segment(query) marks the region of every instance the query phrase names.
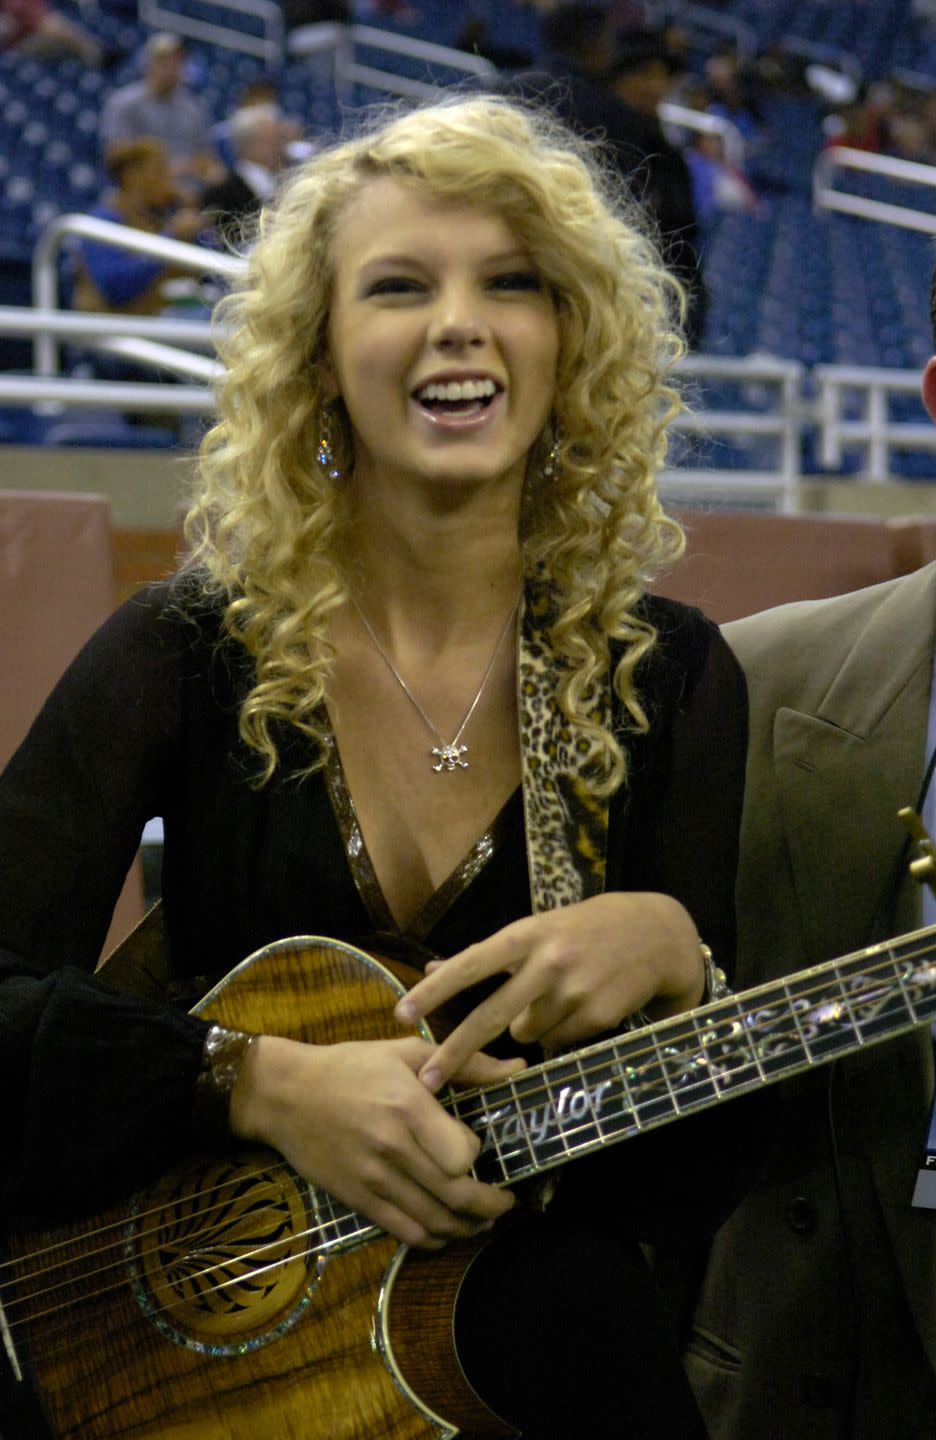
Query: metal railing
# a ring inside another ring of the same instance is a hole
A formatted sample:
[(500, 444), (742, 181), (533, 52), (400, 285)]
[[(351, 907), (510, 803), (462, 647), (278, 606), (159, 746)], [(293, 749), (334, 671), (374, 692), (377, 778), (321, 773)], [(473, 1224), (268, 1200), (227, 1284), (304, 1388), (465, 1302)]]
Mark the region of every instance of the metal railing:
[[(860, 449), (866, 463), (860, 480), (871, 483), (887, 481), (893, 472), (890, 453), (896, 449), (927, 453), (936, 453), (936, 427), (931, 422), (895, 421), (889, 418), (891, 396), (918, 396), (920, 392), (919, 372), (819, 364), (811, 371), (818, 388), (814, 412), (819, 431), (821, 463), (832, 470), (841, 467), (845, 449)], [(863, 412), (861, 419), (844, 418), (843, 403), (847, 394), (855, 395)]]
[(667, 131), (694, 130), (701, 133), (712, 133), (720, 135), (723, 141), (725, 159), (739, 169), (743, 168), (745, 156), (745, 140), (739, 128), (726, 118), (672, 102), (661, 102), (657, 111), (660, 120)]
[(462, 75), (469, 75), (481, 79), (493, 79), (499, 73), (492, 63), (474, 54), (366, 25), (354, 24), (301, 27), (288, 38), (288, 52), (292, 57), (333, 52), (334, 81), (337, 98), (341, 104), (352, 104), (356, 85), (412, 99), (432, 98), (441, 86), (432, 80), (422, 80), (364, 63), (356, 57), (356, 48), (421, 62), (429, 69), (434, 66)]
[(272, 69), (278, 68), (282, 62), (284, 51), (284, 30), (282, 12), (275, 0), (209, 0), (217, 10), (255, 17), (261, 33), (255, 36), (236, 27), (200, 20), (168, 7), (159, 0), (138, 0), (138, 16), (141, 23), (155, 30), (170, 31), (187, 37), (259, 57)]
[(677, 372), (681, 381), (733, 381), (756, 386), (761, 397), (772, 400), (771, 410), (686, 409), (674, 421), (674, 430), (707, 441), (715, 455), (719, 438), (733, 444), (751, 438), (770, 438), (776, 440), (776, 464), (771, 468), (729, 470), (713, 467), (693, 468), (683, 465), (666, 470), (661, 477), (660, 490), (668, 499), (708, 497), (758, 503), (770, 502), (783, 512), (794, 512), (798, 507), (798, 488), (802, 479), (801, 460), (804, 416), (801, 399), (805, 369), (800, 363), (759, 356), (725, 358), (693, 354), (680, 361)]
[(739, 56), (746, 58), (754, 54), (757, 48), (757, 31), (747, 22), (718, 10), (694, 3), (690, 0), (644, 0), (644, 12), (649, 23), (659, 26), (670, 20), (675, 20), (684, 28), (729, 39), (734, 42)]
[(905, 206), (861, 196), (835, 189), (835, 174), (841, 169), (881, 176), (899, 182), (919, 185), (930, 188), (936, 187), (936, 166), (928, 165), (841, 146), (833, 145), (821, 152), (814, 166), (812, 188), (814, 208), (840, 212), (861, 218), (885, 222), (929, 234), (936, 234), (936, 215)]
[[(162, 260), (175, 269), (185, 270), (197, 276), (212, 275), (227, 279), (237, 278), (243, 271), (243, 261), (213, 250), (86, 215), (67, 214), (59, 216), (45, 228), (35, 247), (32, 264), (32, 294), (34, 311), (60, 311), (60, 295), (58, 261), (62, 246), (70, 238), (88, 238), (131, 252)], [(51, 376), (59, 372), (59, 354), (54, 331), (48, 328), (34, 331), (34, 369), (38, 375)], [(142, 334), (141, 321), (134, 321), (135, 331), (115, 329), (111, 333), (115, 335)]]

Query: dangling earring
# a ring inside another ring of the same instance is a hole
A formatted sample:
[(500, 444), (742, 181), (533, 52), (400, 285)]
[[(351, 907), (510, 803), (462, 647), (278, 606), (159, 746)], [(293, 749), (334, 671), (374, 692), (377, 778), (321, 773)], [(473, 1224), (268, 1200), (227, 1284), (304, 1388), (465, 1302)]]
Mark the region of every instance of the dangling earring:
[(325, 401), (321, 407), (320, 420), (320, 435), (316, 455), (317, 462), (330, 479), (336, 481), (342, 479), (342, 472), (336, 462), (332, 447), (333, 439), (333, 425), (334, 409), (332, 403)]
[(550, 448), (542, 468), (542, 476), (544, 480), (551, 482), (555, 480), (560, 467), (560, 454), (562, 442), (561, 432), (556, 427)]

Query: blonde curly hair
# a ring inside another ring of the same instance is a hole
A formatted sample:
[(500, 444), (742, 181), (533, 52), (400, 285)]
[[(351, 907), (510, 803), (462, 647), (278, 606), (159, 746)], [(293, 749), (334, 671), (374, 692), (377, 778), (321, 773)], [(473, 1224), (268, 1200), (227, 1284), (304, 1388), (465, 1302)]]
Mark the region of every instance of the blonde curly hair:
[[(678, 283), (664, 271), (642, 215), (612, 181), (599, 153), (543, 111), (495, 96), (457, 97), (391, 117), (357, 137), (314, 156), (290, 177), (276, 201), (263, 212), (241, 283), (218, 303), (218, 350), (226, 368), (218, 393), (220, 418), (201, 443), (198, 496), (187, 519), (191, 567), (201, 570), (208, 595), (223, 602), (225, 629), (254, 659), (255, 683), (241, 706), (240, 734), (262, 759), (264, 783), (277, 768), (276, 726), (285, 720), (309, 737), (317, 751), (310, 770), (324, 763), (323, 711), (333, 656), (327, 637), (329, 615), (347, 600), (348, 486), (316, 461), (326, 396), (324, 385), (334, 234), (348, 203), (374, 178), (388, 176), (425, 187), (437, 198), (477, 205), (503, 219), (522, 241), (555, 300), (560, 336), (554, 415), (530, 454), (521, 515), (522, 560), (528, 581), (548, 583), (559, 706), (590, 743), (589, 784), (609, 794), (627, 778), (619, 737), (588, 720), (586, 712), (609, 665), (609, 641), (622, 644), (613, 684), (631, 729), (644, 730), (648, 723), (633, 681), (635, 668), (654, 642), (655, 631), (635, 610), (647, 583), (682, 552), (683, 533), (658, 502), (655, 479), (666, 454), (668, 423), (680, 406), (669, 372), (684, 347), (678, 329), (684, 303)], [(342, 471), (353, 464), (346, 416), (334, 426), (332, 449)], [(549, 481), (543, 478), (544, 459), (557, 439), (560, 461)]]

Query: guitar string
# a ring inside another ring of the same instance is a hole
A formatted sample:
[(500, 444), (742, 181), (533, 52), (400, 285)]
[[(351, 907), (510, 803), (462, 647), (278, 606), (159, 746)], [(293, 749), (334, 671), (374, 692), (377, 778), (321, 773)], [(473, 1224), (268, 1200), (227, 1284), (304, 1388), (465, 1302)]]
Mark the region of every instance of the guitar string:
[[(483, 1114), (489, 1103), (486, 1092), (475, 1090), (476, 1091), (463, 1092), (459, 1098), (461, 1103), (461, 1107), (458, 1112), (460, 1118), (465, 1119), (467, 1113), (467, 1118), (472, 1118), (470, 1112), (466, 1112), (465, 1107), (465, 1100), (469, 1101), (478, 1096), (485, 1100), (485, 1106), (477, 1112), (478, 1115)], [(541, 1092), (538, 1092), (528, 1086), (522, 1097), (525, 1101), (536, 1097), (537, 1093), (549, 1094), (548, 1085), (542, 1087)], [(639, 1060), (644, 1054), (656, 1055), (656, 1047), (652, 1046), (640, 1051), (636, 1051), (630, 1056), (626, 1058), (633, 1060)], [(693, 1027), (680, 1036), (671, 1037), (677, 1039), (689, 1039), (697, 1042), (700, 1038), (696, 1029)], [(860, 1005), (864, 1000), (860, 992), (853, 991), (850, 998), (852, 1002)], [(117, 1229), (122, 1227), (123, 1221), (115, 1225), (108, 1227), (104, 1227), (98, 1232), (87, 1232), (89, 1237), (99, 1233), (104, 1233), (108, 1229)], [(149, 1214), (163, 1214), (165, 1207), (154, 1207), (150, 1212), (141, 1212), (140, 1219)], [(662, 1027), (671, 1026), (675, 1022), (683, 1019), (686, 1017), (670, 1017), (669, 1021), (657, 1022)], [(548, 1068), (555, 1064), (559, 1064), (563, 1063), (563, 1057), (558, 1057), (557, 1061), (546, 1062), (546, 1064), (535, 1068), (541, 1070)], [(720, 1010), (731, 1009), (731, 999), (737, 999), (737, 997), (730, 997), (727, 1002), (718, 1002)], [(820, 987), (816, 986), (813, 992), (808, 990), (804, 991), (798, 996), (793, 998), (804, 999), (811, 993), (819, 993)], [(866, 976), (874, 974), (874, 967), (866, 967), (866, 969), (859, 978), (865, 978)], [(18, 1265), (35, 1257), (33, 1255), (28, 1255), (23, 1257), (18, 1263)], [(278, 1166), (267, 1166), (262, 1169), (275, 1172)], [(902, 958), (906, 960), (911, 960), (917, 957), (911, 953)], [(521, 1072), (522, 1074), (531, 1076), (536, 1074), (536, 1069), (531, 1072)], [(603, 1049), (614, 1048), (613, 1043), (611, 1045), (605, 1044)], [(231, 1183), (229, 1182), (224, 1182), (216, 1188), (222, 1191), (224, 1183)], [(877, 967), (879, 970), (889, 968), (885, 965)], [(788, 1033), (794, 1035), (797, 1033), (795, 1028)], [(42, 1255), (46, 1251), (35, 1252), (35, 1255)], [(582, 1070), (583, 1075), (587, 1075), (589, 1070)], [(264, 1172), (261, 1170), (253, 1173), (256, 1175)], [(575, 1062), (566, 1060), (566, 1063), (574, 1064)], [(51, 1250), (57, 1247), (47, 1247), (47, 1250)], [(592, 1071), (599, 1067), (591, 1066)], [(658, 1061), (663, 1057), (657, 1056)], [(38, 1273), (48, 1273), (49, 1266), (47, 1271)], [(0, 1264), (0, 1269), (5, 1268)], [(200, 1192), (203, 1194), (212, 1192)], [(704, 1050), (705, 1046), (700, 1047)], [(8, 1265), (12, 1262), (7, 1262)]]
[[(487, 1090), (476, 1090), (464, 1092), (458, 1097), (457, 1114), (464, 1121), (484, 1114), (490, 1105), (489, 1092), (492, 1087)], [(670, 1043), (687, 1040), (695, 1043), (695, 1049), (704, 1052), (707, 1048), (705, 1044), (699, 1045), (701, 1037), (697, 1028), (693, 1025), (684, 1030), (682, 1034), (668, 1036), (665, 1031), (678, 1028), (678, 1024), (685, 1021), (689, 1017), (681, 1015), (658, 1023), (659, 1029), (664, 1032), (662, 1038)], [(16, 1268), (20, 1269), (22, 1265), (52, 1252), (58, 1248), (64, 1248), (70, 1242), (64, 1241), (30, 1254), (25, 1255), (14, 1261), (10, 1261), (0, 1264), (0, 1270)], [(835, 1004), (844, 1005), (846, 1011), (851, 1004), (860, 1008), (867, 998), (878, 995), (879, 991), (869, 988), (866, 994), (859, 990), (855, 990), (843, 997), (835, 996)], [(643, 1056), (653, 1056), (662, 1073), (666, 1079), (664, 1056), (659, 1053), (658, 1046), (654, 1044), (635, 1051), (624, 1058), (629, 1062), (639, 1061)], [(842, 976), (827, 975), (820, 978), (825, 982), (803, 990), (794, 996), (780, 997), (789, 1000), (807, 999), (813, 994), (817, 995), (827, 990), (828, 982), (841, 982)], [(867, 966), (856, 978), (862, 980), (873, 979), (877, 974), (891, 971), (898, 957), (890, 956), (877, 966)], [(514, 1150), (507, 1150), (506, 1155), (499, 1151), (499, 1158), (503, 1162), (520, 1156), (524, 1158), (532, 1148), (525, 1133)], [(53, 1263), (31, 1274), (19, 1275), (14, 1279), (18, 1289), (24, 1282), (34, 1279), (47, 1279), (54, 1275), (56, 1267)], [(550, 1096), (548, 1076), (547, 1083), (538, 1088), (529, 1086), (519, 1095), (512, 1097), (525, 1103), (542, 1095)], [(717, 1002), (718, 1009), (710, 1016), (705, 1017), (708, 1024), (713, 1024), (721, 1014), (728, 1017), (733, 1009), (732, 1001), (737, 1002), (740, 997), (728, 997), (725, 1001)], [(325, 1234), (330, 1226), (337, 1226), (353, 1215), (353, 1211), (346, 1211), (334, 1219), (326, 1222), (318, 1227), (318, 1233), (314, 1227), (297, 1238), (303, 1238), (308, 1234)], [(575, 1065), (575, 1062), (557, 1056), (557, 1060), (548, 1062), (535, 1068), (532, 1072), (520, 1072), (519, 1078), (533, 1078), (538, 1071), (543, 1071), (563, 1063)], [(126, 1216), (121, 1221), (86, 1233), (86, 1238), (91, 1238), (99, 1234), (104, 1234), (111, 1230), (124, 1232), (126, 1224)], [(278, 1163), (272, 1166), (266, 1166), (248, 1176), (240, 1175), (237, 1180), (241, 1181), (265, 1173), (274, 1175), (280, 1170), (288, 1170), (287, 1165)], [(604, 1071), (608, 1065), (605, 1058), (598, 1064), (580, 1067), (580, 1072), (583, 1079), (587, 1079), (589, 1074)], [(787, 1035), (796, 1038), (800, 1047), (805, 1048), (804, 1040), (799, 1034), (798, 1027), (794, 1026), (789, 1030), (771, 1038), (783, 1038)], [(920, 955), (926, 955), (928, 947), (921, 947), (918, 952), (908, 952), (898, 958), (905, 962), (915, 960)], [(159, 1206), (140, 1213), (140, 1218), (165, 1213), (165, 1206)], [(465, 1101), (469, 1102), (480, 1097), (484, 1103), (475, 1113), (466, 1108)], [(583, 1117), (582, 1124), (576, 1127), (568, 1127), (568, 1132), (574, 1136), (576, 1129), (590, 1128), (593, 1122)], [(696, 1084), (708, 1087), (712, 1082), (712, 1076), (702, 1074)], [(75, 1261), (73, 1256), (60, 1262), (61, 1269), (73, 1266)], [(221, 1191), (233, 1182), (229, 1180), (211, 1188), (217, 1191)], [(606, 1052), (615, 1048), (615, 1042), (603, 1042), (602, 1049)], [(694, 1087), (690, 1085), (679, 1092), (684, 1098), (688, 1097)], [(157, 1233), (155, 1226), (151, 1231), (140, 1231), (142, 1239)], [(93, 1254), (104, 1255), (109, 1247), (105, 1245), (98, 1248)], [(28, 1295), (11, 1303), (23, 1303), (33, 1298), (35, 1295)], [(91, 1274), (107, 1273), (108, 1267), (102, 1265)], [(10, 1282), (0, 1282), (0, 1291), (13, 1287)], [(122, 1259), (118, 1264), (111, 1266), (111, 1270), (122, 1270), (124, 1263)], [(124, 1242), (122, 1234), (121, 1239), (112, 1243), (123, 1250)], [(895, 995), (902, 989), (898, 978), (895, 988)], [(57, 1286), (48, 1286), (45, 1291), (36, 1292), (40, 1294), (54, 1290)], [(637, 1112), (643, 1102), (637, 1101), (632, 1108)], [(679, 1114), (678, 1101), (675, 1095), (672, 1097), (676, 1106), (676, 1113)], [(775, 988), (784, 989), (783, 982), (776, 982)], [(753, 1049), (750, 1064), (756, 1065)], [(762, 997), (766, 1002), (770, 997), (770, 991)], [(675, 1058), (685, 1060), (690, 1057), (682, 1055)], [(618, 1038), (616, 1043), (620, 1043), (627, 1036)], [(227, 1199), (218, 1203), (227, 1205)], [(76, 1279), (65, 1283), (77, 1283)], [(281, 1244), (285, 1242), (280, 1240), (274, 1243)], [(203, 1193), (212, 1194), (210, 1189)], [(736, 1022), (739, 1016), (732, 1017)], [(344, 1239), (349, 1237), (338, 1237)]]

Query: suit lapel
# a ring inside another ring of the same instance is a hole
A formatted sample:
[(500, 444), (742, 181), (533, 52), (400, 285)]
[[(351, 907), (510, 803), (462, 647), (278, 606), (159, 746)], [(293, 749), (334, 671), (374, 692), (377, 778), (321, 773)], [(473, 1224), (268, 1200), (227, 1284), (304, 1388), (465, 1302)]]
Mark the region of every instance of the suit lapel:
[[(865, 944), (880, 900), (891, 880), (905, 833), (895, 815), (900, 806), (916, 803), (925, 751), (936, 610), (936, 567), (920, 572), (882, 601), (832, 679), (814, 714), (782, 708), (775, 717), (773, 739), (774, 773), (800, 907), (807, 957), (812, 963), (843, 952), (841, 925), (827, 898), (830, 891), (842, 897), (841, 908), (852, 918), (846, 930), (857, 937), (855, 945)], [(910, 885), (902, 885), (898, 928), (908, 929), (918, 922), (919, 907)], [(849, 836), (856, 825), (862, 828), (863, 844), (838, 847), (829, 841), (830, 829)], [(842, 858), (846, 847), (853, 852), (850, 866)]]
[[(881, 903), (896, 884), (898, 896), (891, 923), (897, 933), (920, 924), (920, 895), (900, 859), (904, 832), (895, 815), (899, 806), (916, 803), (924, 762), (936, 616), (936, 568), (931, 567), (894, 589), (879, 607), (833, 678), (815, 714), (781, 709), (774, 722), (774, 774), (789, 848), (807, 958), (814, 963), (868, 943)], [(936, 1369), (930, 1338), (936, 1335), (936, 1216), (910, 1211), (915, 1168), (922, 1156), (928, 1114), (925, 1097), (932, 1093), (933, 1061), (929, 1033), (921, 1032), (890, 1043), (885, 1067), (876, 1047), (851, 1059), (849, 1106), (861, 1108), (868, 1131), (880, 1139), (871, 1149), (870, 1162), (885, 1223), (919, 1333)], [(829, 831), (849, 835), (860, 826), (863, 844), (836, 847)], [(913, 1114), (907, 1097), (922, 1097)], [(841, 897), (838, 907), (828, 904), (829, 894)], [(838, 911), (848, 918), (843, 928)]]

